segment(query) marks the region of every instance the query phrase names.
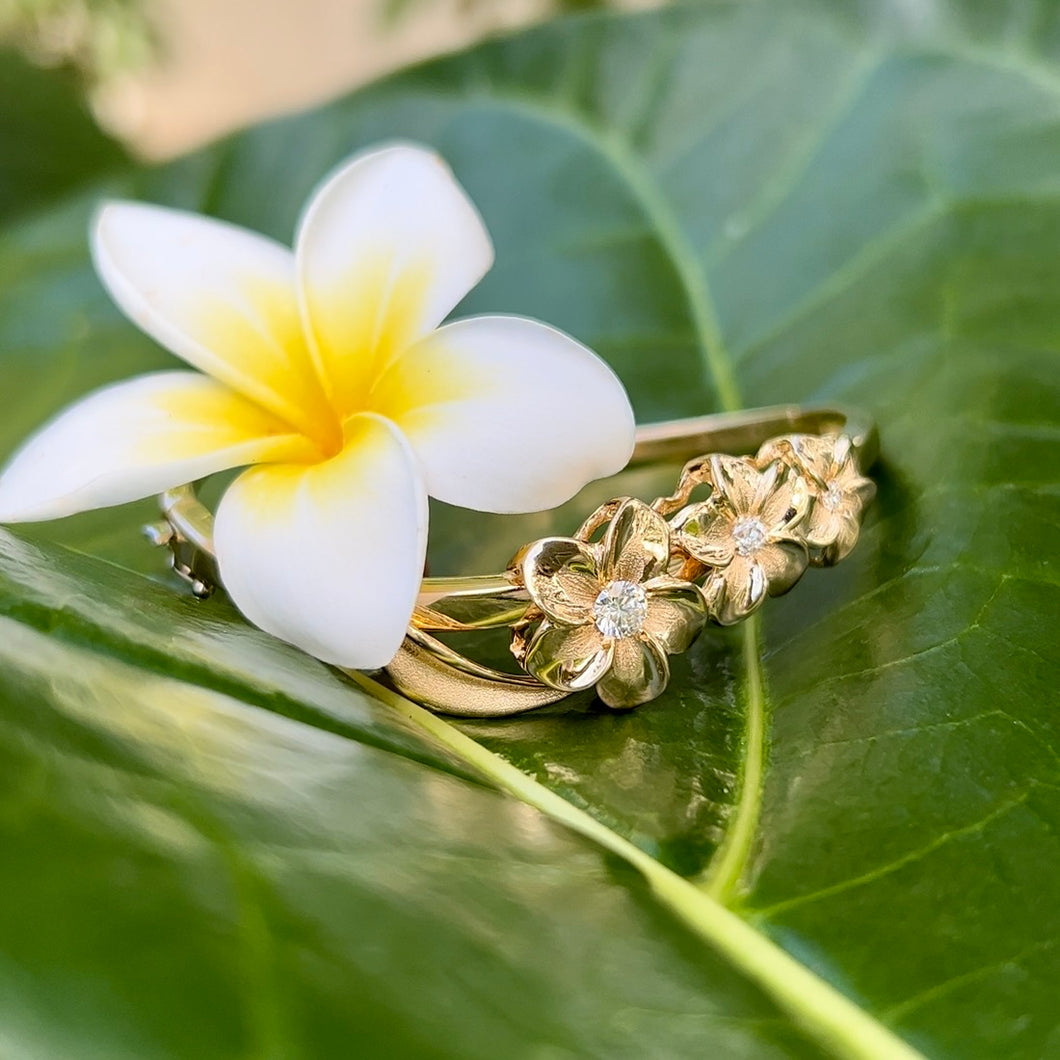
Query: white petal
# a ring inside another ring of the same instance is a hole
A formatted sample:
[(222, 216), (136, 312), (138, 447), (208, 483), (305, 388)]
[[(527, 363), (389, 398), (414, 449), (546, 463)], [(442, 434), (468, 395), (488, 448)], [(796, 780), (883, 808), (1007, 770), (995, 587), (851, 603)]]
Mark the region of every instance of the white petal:
[(357, 417), (349, 424), (347, 445), (337, 457), (315, 465), (274, 465), (248, 470), (227, 490), (218, 508), (214, 534), (221, 580), (237, 607), (257, 626), (327, 662), (355, 669), (383, 666), (397, 653), (413, 610), (423, 571), (427, 526), (426, 496), (413, 453), (394, 426), (368, 413)]
[(103, 388), (72, 405), (34, 435), (18, 450), (0, 477), (0, 522), (36, 521), (62, 517), (79, 511), (125, 503), (225, 469), (271, 459), (292, 460), (304, 456), (308, 443), (279, 420), (221, 384), (195, 372), (158, 372)]
[(295, 244), (302, 307), (322, 376), (329, 380), (339, 411), (348, 414), (364, 409), (367, 392), (375, 375), (406, 347), (435, 328), (487, 271), (493, 262), (492, 245), (482, 219), (442, 159), (426, 149), (410, 145), (397, 145), (354, 157), (326, 181), (308, 204)]
[(292, 251), (262, 236), (225, 223), (189, 213), (145, 204), (116, 202), (101, 208), (93, 225), (92, 244), (97, 272), (117, 304), (133, 322), (174, 354), (255, 401), (299, 428), (312, 433), (328, 420), (324, 394), (305, 344), (295, 289)]
[(482, 316), (447, 324), (406, 352), (380, 380), (373, 394), (372, 407), (398, 424), (420, 457), (430, 495), (446, 502), (484, 511), (507, 513), (545, 510), (567, 501), (590, 480), (618, 473), (627, 463), (633, 450), (635, 427), (633, 412), (621, 382), (601, 358), (566, 334), (536, 321), (512, 316)]

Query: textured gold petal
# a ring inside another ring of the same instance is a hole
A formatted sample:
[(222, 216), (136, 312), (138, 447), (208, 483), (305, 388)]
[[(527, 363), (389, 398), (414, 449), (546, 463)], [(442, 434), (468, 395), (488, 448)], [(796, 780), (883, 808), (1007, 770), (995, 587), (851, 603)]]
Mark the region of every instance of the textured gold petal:
[(821, 485), (827, 477), (831, 466), (833, 442), (831, 438), (814, 435), (795, 434), (767, 441), (759, 451), (757, 458), (760, 464), (777, 459), (783, 463), (794, 464)]
[(719, 616), (724, 606), (724, 599), (726, 592), (726, 586), (724, 571), (716, 571), (707, 577), (703, 584), (702, 589), (710, 614), (716, 621), (720, 621)]
[[(820, 436), (802, 435), (797, 438), (794, 447), (800, 462), (810, 473), (824, 483), (834, 478), (842, 460), (837, 461), (836, 447), (839, 440), (836, 436), (828, 435)], [(846, 459), (849, 448), (849, 438), (842, 449), (842, 459)]]
[(782, 436), (767, 440), (760, 448), (756, 456), (756, 462), (761, 466), (776, 460), (788, 463), (794, 457), (799, 456), (796, 447), (796, 436)]
[(736, 555), (729, 567), (719, 571), (707, 586), (707, 594), (715, 619), (723, 625), (732, 625), (744, 619), (760, 606), (767, 594), (768, 582), (764, 570), (754, 558)]
[(782, 476), (783, 466), (777, 462), (772, 462), (762, 471), (758, 473), (755, 485), (755, 491), (751, 504), (751, 510), (761, 514), (766, 504), (775, 492), (779, 482), (783, 481)]
[(830, 546), (835, 540), (839, 531), (840, 516), (838, 512), (830, 511), (819, 499), (813, 504), (809, 517), (801, 524), (799, 529), (803, 538), (810, 547), (817, 548), (824, 548)]
[(664, 573), (668, 565), (670, 553), (670, 530), (664, 518), (640, 500), (629, 499), (622, 504), (608, 527), (603, 540), (603, 572), (605, 581), (622, 580), (637, 584)]
[(734, 554), (734, 543), (732, 538), (733, 516), (729, 509), (712, 500), (689, 506), (674, 517), (675, 543), (695, 558), (708, 565), (718, 567), (726, 566), (731, 562)]
[(877, 488), (875, 483), (870, 479), (858, 475), (848, 484), (843, 487), (856, 495), (862, 511), (870, 504), (876, 496)]
[[(800, 527), (801, 535), (810, 547), (830, 550), (826, 563), (834, 563), (847, 554), (856, 542), (862, 513), (875, 496), (876, 487), (872, 480), (865, 478), (854, 472), (845, 472), (833, 480), (841, 492), (839, 504), (831, 510), (825, 505), (823, 496), (818, 496), (808, 517)], [(841, 536), (844, 542), (841, 548), (836, 547)]]
[(642, 631), (657, 642), (666, 652), (673, 654), (685, 651), (701, 630), (708, 616), (706, 601), (701, 591), (694, 584), (670, 578), (658, 578), (644, 586), (649, 600), (647, 614)]
[(595, 558), (590, 548), (575, 539), (555, 537), (538, 540), (526, 548), (518, 558), (518, 566), (524, 584), (534, 602), (548, 618), (561, 624), (577, 625), (591, 620), (592, 606), (601, 588)]
[(790, 589), (805, 571), (808, 561), (807, 551), (801, 543), (784, 541), (770, 543), (764, 546), (755, 554), (755, 558), (765, 575), (768, 585), (768, 590), (771, 595), (778, 595)]
[[(795, 435), (785, 440), (798, 466), (823, 490), (833, 483), (844, 491), (852, 488), (854, 481), (860, 479), (856, 454), (853, 448), (852, 439), (846, 434), (817, 436), (811, 435)], [(784, 458), (778, 449), (777, 454)]]
[(572, 628), (552, 625), (546, 621), (542, 623), (529, 644), (524, 664), (528, 672), (550, 687), (569, 692), (585, 689), (596, 683), (607, 670), (611, 662), (612, 650), (594, 625), (585, 625)]
[(753, 514), (755, 494), (760, 480), (760, 474), (750, 459), (716, 454), (710, 457), (710, 464), (713, 482), (719, 492), (737, 515)]
[[(811, 507), (811, 496), (806, 481), (796, 474), (788, 472), (782, 477), (776, 479), (772, 491), (762, 498), (759, 510), (759, 515), (771, 536), (786, 536), (805, 519)], [(780, 466), (773, 464), (772, 468), (776, 469)]]
[(854, 466), (855, 462), (853, 452), (852, 439), (847, 435), (842, 434), (824, 439), (830, 443), (827, 450), (830, 464), (830, 477), (835, 478), (847, 467)]
[(860, 521), (857, 516), (849, 512), (845, 512), (840, 516), (832, 554), (829, 558), (834, 562), (838, 562), (851, 552), (858, 540), (860, 528)]
[(657, 697), (666, 687), (669, 677), (669, 666), (664, 650), (649, 637), (623, 638), (615, 642), (611, 667), (597, 685), (597, 694), (602, 701), (612, 708), (629, 708)]

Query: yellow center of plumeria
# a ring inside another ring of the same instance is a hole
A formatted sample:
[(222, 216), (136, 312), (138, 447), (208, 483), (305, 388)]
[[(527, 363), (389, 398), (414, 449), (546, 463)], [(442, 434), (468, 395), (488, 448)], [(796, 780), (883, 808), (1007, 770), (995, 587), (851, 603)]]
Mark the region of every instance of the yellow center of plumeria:
[[(274, 413), (281, 422), (272, 431), (281, 434), (284, 426), (300, 433), (312, 446), (291, 454), (294, 462), (317, 462), (335, 457), (357, 434), (355, 417), (368, 411), (398, 422), (411, 410), (425, 405), (458, 401), (475, 392), (480, 381), (448, 371), (411, 374), (396, 366), (401, 354), (417, 340), (430, 273), (426, 265), (408, 267), (382, 257), (370, 265), (358, 264), (320, 296), (308, 295), (314, 307), (310, 335), (289, 291), (256, 280), (241, 283), (242, 302), (205, 301), (198, 315), (199, 326), (217, 350), (244, 350), (254, 361), (254, 386), (239, 386), (248, 397)], [(261, 395), (284, 395), (282, 402)], [(275, 357), (261, 356), (262, 346)]]

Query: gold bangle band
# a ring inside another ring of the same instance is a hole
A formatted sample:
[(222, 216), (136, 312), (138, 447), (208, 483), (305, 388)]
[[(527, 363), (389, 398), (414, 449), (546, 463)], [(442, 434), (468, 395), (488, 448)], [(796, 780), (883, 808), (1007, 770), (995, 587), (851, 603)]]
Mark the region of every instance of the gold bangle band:
[[(627, 497), (608, 502), (591, 515), (572, 538), (548, 538), (523, 547), (503, 574), (424, 578), (405, 642), (385, 671), (398, 691), (435, 710), (462, 716), (491, 717), (522, 713), (594, 685), (603, 701), (616, 708), (632, 707), (657, 695), (668, 679), (667, 655), (686, 649), (708, 618), (729, 625), (756, 610), (766, 596), (788, 591), (808, 565), (831, 566), (850, 551), (875, 486), (861, 474), (876, 460), (877, 434), (872, 418), (854, 409), (778, 406), (648, 425), (639, 429), (630, 467), (687, 459), (675, 493), (647, 504)], [(174, 567), (201, 597), (219, 584), (212, 544), (212, 516), (188, 485), (161, 495), (164, 523), (148, 528), (152, 541), (170, 547)], [(513, 675), (472, 661), (432, 635), (510, 627), (513, 655), (525, 672)], [(706, 499), (692, 500), (696, 487), (707, 487)]]

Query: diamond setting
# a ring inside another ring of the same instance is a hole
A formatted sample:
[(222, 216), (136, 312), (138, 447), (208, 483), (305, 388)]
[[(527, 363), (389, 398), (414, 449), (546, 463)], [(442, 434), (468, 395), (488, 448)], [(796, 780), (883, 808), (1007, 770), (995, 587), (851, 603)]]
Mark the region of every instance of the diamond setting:
[(762, 521), (754, 517), (744, 517), (735, 522), (732, 529), (732, 536), (737, 552), (742, 556), (748, 556), (759, 550), (767, 542), (767, 531)]
[(833, 481), (829, 481), (826, 485), (826, 490), (821, 495), (821, 501), (825, 508), (831, 512), (835, 512), (842, 504), (843, 500), (843, 492), (837, 484)]
[(611, 582), (600, 591), (593, 606), (593, 618), (600, 633), (609, 638), (625, 638), (639, 634), (647, 615), (647, 596), (641, 585), (622, 580)]

